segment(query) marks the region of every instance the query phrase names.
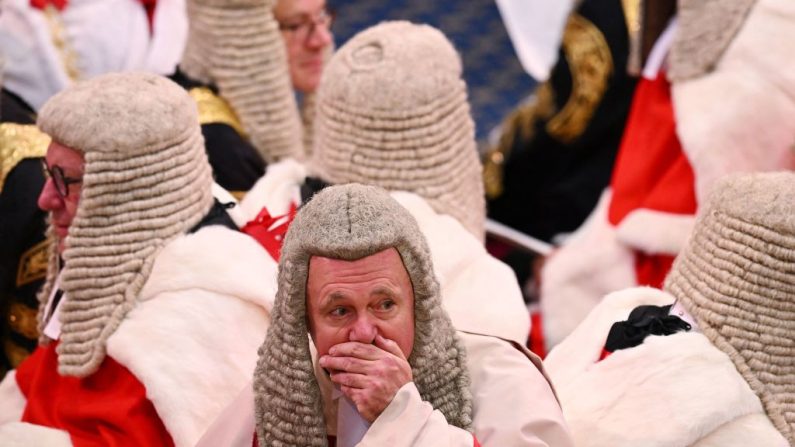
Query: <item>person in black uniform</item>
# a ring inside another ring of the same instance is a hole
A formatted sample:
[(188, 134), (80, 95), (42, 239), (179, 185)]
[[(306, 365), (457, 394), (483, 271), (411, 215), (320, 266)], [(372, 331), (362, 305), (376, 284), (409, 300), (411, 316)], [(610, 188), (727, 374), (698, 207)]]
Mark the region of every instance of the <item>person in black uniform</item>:
[[(624, 9), (619, 0), (585, 0), (567, 19), (558, 60), (546, 82), (540, 85), (531, 101), (518, 107), (506, 118), (498, 144), (489, 150), (484, 161), (484, 177), (489, 217), (533, 237), (555, 243), (557, 235), (569, 233), (577, 229), (591, 212), (609, 181), (637, 80), (628, 71), (633, 12)], [(505, 254), (501, 258), (512, 266), (522, 283), (532, 281), (544, 258), (490, 242), (489, 247)], [(534, 287), (525, 287), (525, 299), (530, 302), (536, 299)]]
[(35, 113), (23, 100), (10, 91), (3, 88), (0, 99), (0, 242), (0, 326), (0, 377), (4, 376), (7, 370), (14, 368), (36, 348), (38, 335), (36, 317), (38, 310), (37, 292), (46, 276), (47, 256), (45, 233), (45, 213), (37, 207), (37, 198), (45, 181), (41, 163), (50, 139), (35, 127)]

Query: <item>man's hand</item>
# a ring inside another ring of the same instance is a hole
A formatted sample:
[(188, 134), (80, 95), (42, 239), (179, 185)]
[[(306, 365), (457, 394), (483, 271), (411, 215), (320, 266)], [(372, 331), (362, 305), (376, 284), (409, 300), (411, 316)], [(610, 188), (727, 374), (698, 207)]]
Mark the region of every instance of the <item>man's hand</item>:
[(374, 422), (392, 400), (399, 389), (404, 385), (412, 381), (411, 367), (397, 343), (376, 334), (375, 345), (353, 342), (341, 343), (330, 348), (328, 355), (322, 357), (318, 360), (322, 367), (329, 371), (331, 380), (340, 386), (341, 391), (355, 404), (360, 414), (369, 422)]

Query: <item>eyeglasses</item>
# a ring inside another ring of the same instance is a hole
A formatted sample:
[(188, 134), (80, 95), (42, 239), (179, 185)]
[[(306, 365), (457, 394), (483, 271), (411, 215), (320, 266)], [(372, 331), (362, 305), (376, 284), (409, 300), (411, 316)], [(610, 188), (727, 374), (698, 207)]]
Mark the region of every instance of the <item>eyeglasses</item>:
[(295, 39), (304, 42), (315, 33), (318, 27), (324, 27), (326, 31), (329, 31), (333, 25), (335, 17), (335, 12), (328, 8), (324, 8), (313, 17), (299, 22), (289, 23), (279, 23), (279, 29), (288, 32)]
[(66, 177), (63, 170), (60, 166), (49, 167), (44, 159), (41, 159), (42, 165), (46, 177), (52, 179), (57, 192), (64, 199), (69, 195), (69, 185), (83, 182), (82, 177), (76, 178)]

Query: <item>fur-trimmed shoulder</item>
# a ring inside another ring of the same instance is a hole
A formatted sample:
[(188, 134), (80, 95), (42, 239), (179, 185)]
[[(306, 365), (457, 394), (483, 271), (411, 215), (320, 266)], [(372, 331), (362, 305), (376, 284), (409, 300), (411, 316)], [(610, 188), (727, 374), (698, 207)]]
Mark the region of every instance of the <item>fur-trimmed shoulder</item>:
[(234, 296), (270, 310), (275, 296), (277, 264), (261, 246), (251, 236), (219, 226), (208, 226), (195, 233), (181, 236), (167, 245), (156, 258), (153, 269), (141, 292), (139, 300), (144, 301), (167, 291), (178, 291), (188, 289), (201, 289)]
[(288, 212), (291, 204), (300, 204), (301, 199), (300, 192), (300, 187), (304, 182), (307, 175), (307, 168), (296, 160), (290, 158), (271, 164), (267, 168), (265, 175), (257, 181), (250, 191), (245, 195), (240, 205), (242, 210), (248, 221), (254, 219), (265, 206), (273, 216), (284, 214)]
[(792, 447), (783, 436), (774, 426), (765, 413), (753, 413), (735, 419), (725, 424), (697, 442), (691, 447), (729, 447), (734, 446), (738, 447), (755, 446), (778, 447)]
[(567, 383), (574, 377), (581, 374), (597, 361), (602, 352), (609, 330), (614, 322), (626, 320), (633, 309), (641, 305), (666, 305), (671, 304), (676, 300), (673, 296), (658, 289), (647, 287), (636, 287), (615, 292), (607, 295), (598, 304), (576, 328), (572, 333), (550, 351), (544, 362), (548, 372), (555, 382)]
[(486, 252), (485, 247), (452, 216), (436, 213), (422, 197), (409, 192), (392, 192), (392, 196), (414, 216), (430, 247), (435, 272), (440, 283), (443, 303), (455, 326), (459, 330), (490, 335), (514, 341), (522, 345), (526, 343), (530, 327), (529, 314), (524, 305), (520, 287), (513, 271), (507, 266)]
[(795, 154), (791, 149), (795, 140), (795, 122), (791, 118), (795, 113), (795, 60), (791, 56), (790, 42), (795, 38), (795, 3), (788, 0), (758, 0), (746, 19), (745, 23), (729, 46), (713, 72), (700, 78), (674, 84), (672, 92), (678, 132), (685, 153), (694, 168), (698, 201), (703, 201), (715, 181), (722, 176), (734, 172), (769, 171), (795, 169)]
[(107, 354), (129, 369), (146, 388), (147, 394), (172, 437), (177, 447), (192, 447), (221, 411), (251, 378), (257, 357), (257, 350), (266, 335), (276, 286), (276, 263), (249, 236), (220, 227), (211, 226), (173, 241), (158, 256), (152, 273), (141, 294), (141, 301), (126, 317), (107, 343)]
[[(576, 445), (581, 447), (600, 446), (626, 447), (645, 446), (650, 447), (689, 446), (734, 420), (749, 415), (763, 413), (761, 403), (726, 355), (713, 346), (702, 334), (690, 332), (665, 336), (650, 336), (638, 347), (618, 351), (565, 381), (552, 377), (560, 399)], [(728, 445), (764, 445), (758, 443), (744, 444), (733, 443)]]
[(607, 215), (612, 192), (608, 187), (603, 193), (595, 209), (579, 229), (556, 251), (549, 257), (542, 271), (540, 304), (544, 321), (544, 336), (548, 347), (554, 346), (570, 334), (607, 293), (636, 285), (633, 252), (618, 240), (615, 227), (608, 222)]
[(630, 212), (619, 224), (616, 229), (616, 235), (618, 240), (625, 245), (649, 254), (656, 254), (677, 255), (684, 246), (692, 230), (696, 217), (692, 215), (676, 214), (641, 208)]
[(16, 380), (16, 370), (10, 370), (0, 383), (0, 425), (7, 423), (21, 420), (26, 404), (26, 399), (20, 389)]

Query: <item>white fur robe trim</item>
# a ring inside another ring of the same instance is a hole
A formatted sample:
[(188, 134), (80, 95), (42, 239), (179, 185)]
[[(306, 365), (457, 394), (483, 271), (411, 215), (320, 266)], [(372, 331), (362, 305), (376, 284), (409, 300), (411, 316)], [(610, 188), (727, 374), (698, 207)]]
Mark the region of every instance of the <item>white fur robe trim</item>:
[(656, 254), (677, 255), (685, 245), (694, 225), (695, 215), (676, 214), (641, 208), (628, 213), (616, 228), (616, 237), (622, 244), (649, 254)]
[(524, 347), (528, 338), (530, 327), (529, 313), (525, 307), (520, 287), (513, 271), (509, 267), (486, 252), (485, 247), (454, 218), (448, 215), (436, 213), (425, 200), (416, 194), (405, 192), (392, 192), (392, 196), (414, 216), (430, 247), (435, 272), (441, 286), (441, 294), (444, 306), (458, 330), (490, 335), (513, 341)]
[(66, 431), (23, 422), (14, 422), (3, 425), (0, 425), (0, 444), (4, 447), (30, 447), (35, 446), (58, 447), (72, 447), (72, 443), (69, 435)]
[(0, 425), (7, 423), (18, 421), (21, 419), (26, 403), (26, 399), (17, 385), (15, 374), (17, 370), (10, 370), (0, 383)]
[(301, 199), (300, 188), (308, 174), (306, 168), (297, 161), (290, 158), (268, 165), (266, 174), (260, 178), (242, 200), (240, 207), (249, 220), (255, 219), (264, 206), (274, 216), (285, 214), (289, 211), (290, 206), (300, 204)]
[[(703, 334), (691, 332), (664, 336), (649, 336), (640, 346), (617, 351), (602, 361), (597, 362), (611, 324), (625, 319), (634, 307), (645, 304), (662, 305), (674, 302), (673, 296), (652, 288), (634, 288), (608, 295), (572, 334), (552, 351), (545, 361), (547, 371), (555, 386), (576, 445), (580, 447), (633, 447), (641, 445), (651, 447), (692, 446), (746, 446), (753, 445), (778, 446), (787, 444), (763, 412), (761, 403), (726, 355), (714, 347)], [(729, 434), (747, 432), (744, 436), (733, 438)]]
[[(257, 350), (267, 333), (276, 287), (277, 263), (248, 235), (218, 226), (208, 226), (193, 234), (181, 236), (167, 245), (156, 258), (153, 269), (139, 296), (139, 303), (125, 318), (107, 342), (107, 355), (126, 367), (144, 385), (147, 395), (177, 447), (192, 447), (221, 411), (251, 379), (257, 358)], [(11, 372), (0, 385), (0, 422), (19, 420), (25, 401)], [(65, 432), (27, 424), (14, 423), (9, 430), (26, 445), (66, 445), (47, 441)]]
[(108, 354), (129, 369), (145, 386), (147, 394), (172, 437), (177, 447), (192, 447), (210, 424), (250, 379), (257, 359), (257, 350), (266, 335), (275, 292), (276, 262), (249, 236), (220, 227), (209, 226), (194, 234), (181, 237), (168, 245), (157, 258), (152, 272), (140, 295), (141, 302), (128, 315), (108, 341)]
[(635, 285), (634, 256), (630, 248), (622, 244), (618, 239), (615, 228), (607, 221), (607, 213), (612, 191), (608, 188), (603, 193), (595, 209), (587, 220), (566, 242), (563, 246), (549, 257), (542, 271), (540, 305), (544, 321), (543, 327), (546, 344), (551, 347), (563, 340), (588, 314), (600, 301), (605, 294)]
[(795, 140), (795, 64), (791, 49), (795, 36), (795, 3), (790, 0), (758, 0), (734, 40), (729, 46), (713, 72), (700, 78), (675, 84), (673, 88), (673, 100), (678, 133), (684, 150), (695, 171), (697, 197), (701, 203), (717, 179), (729, 173), (795, 169), (795, 154), (792, 149)]

